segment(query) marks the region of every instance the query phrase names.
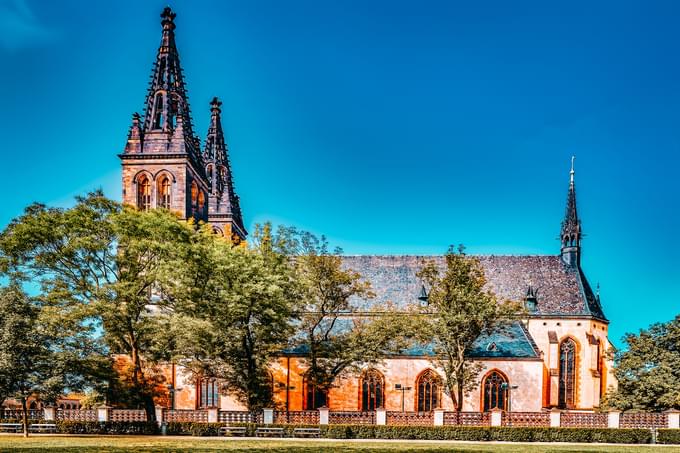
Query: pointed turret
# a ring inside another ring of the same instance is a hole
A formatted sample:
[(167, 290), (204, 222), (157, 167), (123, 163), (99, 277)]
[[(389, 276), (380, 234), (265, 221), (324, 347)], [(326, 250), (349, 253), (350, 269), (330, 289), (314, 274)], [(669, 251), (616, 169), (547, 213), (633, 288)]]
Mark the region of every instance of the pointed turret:
[(575, 188), (574, 179), (574, 158), (572, 155), (572, 162), (570, 174), (570, 182), (567, 199), (567, 202), (564, 221), (562, 221), (560, 238), (561, 240), (561, 255), (564, 263), (574, 267), (580, 265), (581, 243), (582, 234), (581, 227), (581, 223), (578, 216), (577, 209)]
[(146, 99), (144, 121), (141, 128), (145, 139), (142, 149), (143, 153), (187, 153), (196, 163), (200, 162), (199, 147), (196, 146), (197, 139), (193, 132), (189, 103), (183, 74), (175, 41), (175, 31), (176, 26), (174, 22), (176, 14), (167, 6), (161, 14), (162, 34), (161, 42), (157, 54)]
[(230, 237), (237, 243), (245, 239), (247, 233), (244, 227), (240, 207), (239, 198), (235, 191), (230, 163), (221, 122), (221, 103), (216, 96), (211, 102), (211, 120), (206, 139), (204, 151), (202, 156), (205, 163), (209, 189), (209, 222), (223, 233), (226, 237)]

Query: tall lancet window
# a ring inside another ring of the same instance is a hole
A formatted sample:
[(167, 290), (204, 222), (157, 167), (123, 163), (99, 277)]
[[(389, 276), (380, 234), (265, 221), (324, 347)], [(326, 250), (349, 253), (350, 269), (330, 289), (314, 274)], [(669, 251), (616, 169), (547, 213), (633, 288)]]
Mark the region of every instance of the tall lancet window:
[(170, 209), (171, 205), (171, 182), (169, 177), (163, 176), (160, 181), (158, 185), (158, 206), (166, 209)]
[(483, 411), (487, 412), (493, 409), (507, 410), (507, 379), (497, 371), (492, 371), (483, 379)]
[(442, 379), (433, 370), (429, 369), (420, 374), (417, 380), (417, 411), (420, 412), (431, 411), (440, 407), (441, 405), (441, 401)]
[(380, 372), (374, 369), (369, 369), (362, 374), (360, 382), (361, 394), (361, 411), (373, 411), (384, 406), (384, 377)]
[(137, 182), (137, 205), (140, 210), (146, 211), (150, 209), (151, 205), (151, 184), (149, 178), (146, 176), (142, 176)]
[(163, 125), (163, 106), (164, 102), (162, 93), (157, 93), (155, 98), (154, 113), (152, 128), (155, 129), (162, 129)]
[(559, 383), (559, 390), (558, 407), (565, 409), (573, 409), (575, 405), (576, 369), (576, 355), (577, 349), (575, 340), (568, 338), (560, 344)]
[(303, 378), (303, 392), (304, 398), (303, 403), (303, 410), (315, 410), (321, 407), (327, 407), (328, 403), (328, 392), (325, 390), (320, 388), (310, 381), (309, 373), (306, 373)]

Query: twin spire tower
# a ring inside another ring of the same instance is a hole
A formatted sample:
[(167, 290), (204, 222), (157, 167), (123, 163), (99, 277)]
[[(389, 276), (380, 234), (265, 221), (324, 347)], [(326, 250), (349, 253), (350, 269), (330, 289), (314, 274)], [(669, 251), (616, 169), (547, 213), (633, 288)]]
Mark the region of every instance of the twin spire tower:
[[(162, 35), (146, 99), (144, 116), (134, 112), (125, 151), (120, 156), (123, 168), (123, 202), (145, 210), (160, 207), (179, 213), (182, 218), (208, 222), (221, 234), (238, 244), (245, 240), (247, 233), (245, 229), (238, 197), (235, 191), (228, 153), (221, 122), (221, 103), (215, 96), (210, 103), (211, 117), (204, 148), (200, 149), (200, 140), (194, 132), (185, 82), (175, 41), (175, 13), (167, 6), (161, 14)], [(566, 211), (561, 230), (561, 256), (565, 265), (575, 268), (580, 267), (581, 239), (581, 224), (577, 214), (573, 159), (572, 163)]]
[(156, 208), (165, 208), (178, 213), (182, 218), (208, 222), (221, 234), (238, 244), (245, 240), (247, 233), (244, 226), (238, 197), (235, 191), (228, 153), (221, 123), (221, 103), (216, 97), (210, 102), (211, 118), (204, 149), (200, 148), (200, 140), (194, 132), (185, 82), (175, 41), (175, 13), (167, 6), (161, 14), (162, 37), (153, 70), (145, 105), (145, 113), (143, 118), (137, 113), (133, 114), (132, 122), (124, 152), (120, 154), (123, 170), (123, 202), (145, 210)]

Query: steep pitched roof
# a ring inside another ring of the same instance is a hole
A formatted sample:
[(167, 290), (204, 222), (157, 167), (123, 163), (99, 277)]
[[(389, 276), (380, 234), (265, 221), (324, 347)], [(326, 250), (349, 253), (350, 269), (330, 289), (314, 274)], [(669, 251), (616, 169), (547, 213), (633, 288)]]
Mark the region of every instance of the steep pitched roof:
[[(534, 315), (575, 316), (593, 316), (599, 319), (606, 320), (599, 303), (585, 277), (580, 269), (565, 265), (559, 256), (478, 256), (486, 275), (488, 288), (500, 298), (517, 301), (523, 301), (529, 285), (536, 289), (537, 305)], [(432, 259), (444, 265), (443, 256), (405, 256), (401, 255), (375, 256), (343, 256), (343, 265), (360, 273), (366, 280), (370, 281), (376, 297), (370, 300), (355, 299), (353, 302), (357, 308), (367, 308), (376, 303), (392, 302), (398, 306), (404, 306), (416, 302), (422, 284), (416, 275), (424, 260)]]

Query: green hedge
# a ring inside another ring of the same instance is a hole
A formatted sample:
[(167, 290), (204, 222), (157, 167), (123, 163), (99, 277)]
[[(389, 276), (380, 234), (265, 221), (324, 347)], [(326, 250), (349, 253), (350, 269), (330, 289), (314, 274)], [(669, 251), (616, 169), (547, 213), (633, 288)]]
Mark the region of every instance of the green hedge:
[[(651, 431), (647, 429), (569, 428), (511, 427), (426, 426), (368, 425), (269, 425), (267, 426), (284, 428), (284, 436), (292, 438), (294, 429), (298, 427), (320, 427), (320, 437), (335, 439), (411, 439), (434, 440), (488, 441), (533, 442), (562, 442), (646, 444), (652, 441)], [(168, 422), (165, 431), (169, 435), (216, 436), (220, 426), (247, 426), (246, 436), (254, 436), (258, 425), (238, 423), (231, 424), (220, 423)], [(674, 435), (680, 436), (680, 434), (675, 433), (666, 435), (667, 443), (671, 443)]]
[(123, 434), (146, 435), (153, 435), (159, 433), (157, 422), (108, 422), (86, 421), (56, 421), (57, 429), (58, 433), (73, 434)]
[(657, 443), (662, 444), (680, 444), (680, 429), (658, 429)]
[(346, 425), (331, 425), (321, 432), (323, 437), (347, 439), (355, 438), (396, 439), (457, 440), (470, 441), (500, 441), (523, 442), (586, 442), (627, 443), (638, 444), (651, 443), (652, 438), (650, 429), (605, 429), (583, 428), (550, 428), (528, 427), (475, 427), (453, 426), (406, 426)]

